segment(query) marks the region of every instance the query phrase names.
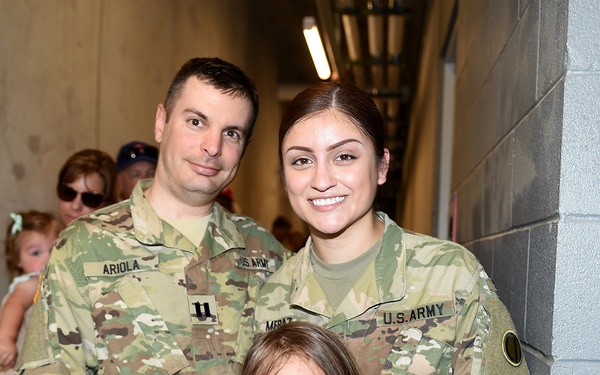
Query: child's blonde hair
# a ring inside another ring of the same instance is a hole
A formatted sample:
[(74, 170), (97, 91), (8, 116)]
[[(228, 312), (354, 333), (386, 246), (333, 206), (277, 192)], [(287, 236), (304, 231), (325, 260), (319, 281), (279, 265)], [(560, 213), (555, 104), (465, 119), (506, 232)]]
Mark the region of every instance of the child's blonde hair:
[(19, 239), (20, 235), (23, 231), (34, 231), (41, 232), (45, 234), (54, 232), (57, 236), (62, 229), (62, 226), (53, 214), (34, 210), (12, 213), (7, 228), (5, 240), (5, 249), (6, 267), (10, 281), (24, 271), (19, 267), (20, 253), (20, 243)]

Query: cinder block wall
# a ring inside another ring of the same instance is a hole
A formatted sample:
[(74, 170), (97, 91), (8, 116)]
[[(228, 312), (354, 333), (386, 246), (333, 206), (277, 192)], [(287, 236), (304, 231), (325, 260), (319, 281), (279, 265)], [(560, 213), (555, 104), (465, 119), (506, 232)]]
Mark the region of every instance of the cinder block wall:
[(592, 320), (581, 314), (592, 306), (600, 306), (599, 245), (600, 239), (600, 102), (600, 54), (598, 41), (600, 36), (600, 4), (592, 0), (524, 0), (504, 1), (458, 0), (455, 129), (452, 187), (458, 194), (458, 239), (476, 254), (496, 283), (501, 298), (509, 308), (526, 349), (528, 363), (533, 374), (600, 374), (600, 329)]
[[(269, 37), (252, 20), (255, 1), (224, 0), (220, 1), (108, 0), (97, 1), (61, 0), (8, 0), (0, 2), (0, 225), (0, 240), (4, 240), (6, 223), (10, 212), (34, 208), (53, 212), (56, 207), (55, 186), (59, 169), (68, 156), (83, 148), (99, 148), (116, 157), (119, 146), (131, 140), (140, 140), (154, 143), (153, 125), (157, 106), (164, 99), (168, 85), (176, 71), (187, 59), (198, 56), (217, 56), (237, 64), (255, 79), (261, 98), (261, 108), (255, 131), (255, 141), (250, 145), (233, 186), (235, 196), (244, 213), (254, 217), (267, 227), (280, 211), (279, 184), (277, 173), (277, 133), (280, 109), (276, 95), (277, 63)], [(0, 253), (0, 296), (4, 295), (8, 287), (3, 249)]]
[[(600, 94), (600, 2), (593, 0), (570, 0), (568, 8), (567, 48), (565, 59), (567, 70), (564, 80), (562, 143), (560, 165), (559, 218), (556, 252), (555, 297), (552, 336), (552, 353), (555, 361), (552, 370), (552, 374), (600, 374), (600, 325), (581, 314), (592, 306), (600, 306)], [(555, 22), (556, 18), (547, 21)], [(585, 322), (576, 323), (580, 319)]]
[(510, 311), (521, 339), (527, 346), (527, 360), (534, 374), (549, 373), (552, 363), (552, 326), (554, 305), (555, 273), (559, 209), (560, 164), (564, 90), (567, 6), (565, 1), (495, 1), (461, 0), (458, 4), (455, 127), (452, 190), (458, 193), (458, 240), (474, 252), (496, 284), (499, 295)]

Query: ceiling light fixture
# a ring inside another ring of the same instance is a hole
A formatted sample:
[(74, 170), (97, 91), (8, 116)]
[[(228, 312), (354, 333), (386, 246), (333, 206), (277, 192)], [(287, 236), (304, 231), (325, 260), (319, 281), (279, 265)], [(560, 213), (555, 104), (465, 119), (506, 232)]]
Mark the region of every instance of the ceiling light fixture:
[(312, 58), (318, 75), (320, 79), (325, 80), (329, 79), (331, 75), (331, 69), (328, 62), (323, 45), (316, 23), (315, 17), (310, 16), (303, 17), (303, 32)]

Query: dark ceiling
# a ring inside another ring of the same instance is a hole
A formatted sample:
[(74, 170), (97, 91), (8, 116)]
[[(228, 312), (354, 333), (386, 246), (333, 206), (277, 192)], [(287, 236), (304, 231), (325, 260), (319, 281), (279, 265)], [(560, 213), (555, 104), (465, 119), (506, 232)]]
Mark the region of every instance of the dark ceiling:
[[(323, 39), (331, 40), (333, 48), (338, 52), (339, 81), (354, 83), (372, 96), (379, 108), (386, 123), (386, 144), (392, 155), (392, 164), (388, 177), (387, 188), (379, 198), (379, 203), (386, 206), (386, 213), (394, 215), (395, 197), (400, 189), (402, 173), (401, 168), (408, 131), (412, 95), (417, 78), (424, 23), (429, 0), (255, 0), (257, 5), (254, 9), (258, 23), (272, 40), (278, 51), (278, 83), (280, 87), (293, 86), (307, 86), (320, 82), (315, 69), (302, 32), (303, 16), (315, 16)], [(356, 21), (362, 56), (351, 58), (343, 18), (352, 18)], [(373, 55), (372, 46), (376, 44), (371, 37), (376, 34), (367, 24), (375, 18), (379, 18), (382, 36), (378, 35), (383, 49), (381, 55)], [(398, 34), (402, 42), (401, 53), (391, 53), (388, 41)], [(394, 16), (402, 16), (403, 26), (394, 32), (390, 25)]]
[(302, 33), (302, 20), (304, 16), (310, 15), (313, 0), (258, 0), (259, 5), (256, 9), (259, 18), (258, 22), (263, 26), (265, 31), (277, 47), (279, 72), (278, 80), (280, 84), (308, 84), (321, 82), (318, 78)]
[[(316, 2), (327, 3), (332, 11), (336, 28), (333, 38), (338, 44), (340, 51), (344, 52), (346, 48), (341, 23), (340, 13), (342, 9), (336, 0), (257, 0), (258, 5), (255, 9), (258, 22), (264, 27), (265, 32), (269, 34), (278, 49), (279, 79), (280, 84), (308, 84), (321, 82), (318, 78), (302, 33), (302, 21), (304, 16), (314, 16), (319, 18)], [(406, 11), (406, 21), (404, 29), (403, 76), (409, 85), (413, 84), (417, 69), (425, 16), (428, 0), (392, 0), (391, 2), (401, 5)], [(368, 14), (370, 4), (384, 3), (383, 1), (361, 0), (353, 1), (356, 11), (364, 10)], [(367, 29), (364, 17), (359, 22), (360, 32), (363, 38), (367, 38)]]

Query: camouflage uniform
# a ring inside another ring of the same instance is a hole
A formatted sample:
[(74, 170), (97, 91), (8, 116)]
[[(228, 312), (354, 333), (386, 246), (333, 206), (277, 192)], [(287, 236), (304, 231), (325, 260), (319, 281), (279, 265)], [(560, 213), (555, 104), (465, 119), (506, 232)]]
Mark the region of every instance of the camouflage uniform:
[(292, 321), (309, 321), (336, 332), (354, 355), (364, 374), (499, 374), (528, 373), (509, 313), (499, 299), (492, 283), (474, 256), (458, 244), (426, 236), (405, 232), (383, 213), (377, 213), (378, 218), (385, 223), (382, 249), (334, 312), (314, 276), (309, 253), (310, 243), (270, 278), (261, 290), (256, 309), (254, 328), (258, 335)]
[(268, 276), (278, 268), (289, 254), (268, 231), (249, 218), (229, 213), (215, 203), (202, 243), (197, 247), (173, 227), (156, 215), (143, 195), (152, 181), (143, 181), (136, 186), (130, 200), (102, 209), (73, 223), (59, 237), (43, 279), (30, 323), (20, 368), (27, 374), (69, 373), (132, 374), (233, 374), (239, 366), (234, 361), (239, 357), (238, 342), (241, 337), (251, 334), (251, 320), (258, 290)]

